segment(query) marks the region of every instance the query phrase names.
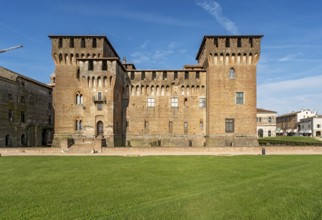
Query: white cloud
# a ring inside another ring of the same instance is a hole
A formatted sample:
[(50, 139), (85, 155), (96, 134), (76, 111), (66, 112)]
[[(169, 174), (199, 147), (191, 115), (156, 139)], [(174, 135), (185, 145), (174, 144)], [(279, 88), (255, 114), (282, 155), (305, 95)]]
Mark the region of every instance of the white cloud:
[(220, 5), (218, 2), (211, 0), (199, 0), (195, 3), (199, 6), (215, 17), (219, 24), (223, 26), (226, 30), (232, 34), (239, 34), (238, 28), (237, 27), (234, 22), (229, 19), (223, 15), (221, 6)]
[(297, 57), (303, 54), (299, 53), (296, 53), (294, 54), (290, 54), (283, 57), (279, 59), (278, 58), (278, 62), (283, 62), (292, 61)]
[(149, 51), (141, 51), (135, 52), (131, 54), (132, 60), (133, 63), (138, 64), (146, 63), (149, 64), (161, 64), (165, 62), (166, 58), (170, 55), (174, 53), (174, 51), (170, 49), (165, 49), (167, 50), (156, 50), (151, 52)]
[(281, 114), (302, 109), (309, 109), (313, 110), (316, 109), (320, 114), (322, 109), (322, 88), (321, 84), (322, 80), (322, 75), (318, 75), (297, 79), (287, 80), (273, 83), (269, 83), (263, 84), (258, 86), (258, 107), (261, 107), (277, 111), (280, 115)]
[(145, 49), (147, 46), (151, 41), (149, 40), (147, 40), (144, 42), (143, 43), (140, 47), (140, 48)]

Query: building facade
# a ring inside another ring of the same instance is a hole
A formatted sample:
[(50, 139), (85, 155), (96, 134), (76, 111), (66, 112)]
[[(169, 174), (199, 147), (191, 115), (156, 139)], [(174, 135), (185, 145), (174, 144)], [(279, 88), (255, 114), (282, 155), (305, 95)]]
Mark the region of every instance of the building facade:
[(315, 116), (301, 119), (299, 125), (299, 129), (300, 127), (299, 133), (304, 136), (321, 137), (322, 129), (322, 115), (317, 115)]
[(191, 65), (185, 65), (183, 69), (175, 70), (137, 70), (134, 64), (128, 64), (124, 58), (123, 63), (109, 41), (105, 36), (49, 36), (52, 41), (52, 55), (56, 66), (54, 75), (55, 85), (54, 89), (55, 127), (54, 145), (59, 146), (68, 139), (73, 144), (77, 144), (98, 142), (103, 146), (131, 146), (135, 147), (144, 146), (257, 146), (256, 111), (256, 68), (260, 53), (260, 43), (262, 36), (204, 36), (196, 58), (199, 64)]
[(276, 122), (277, 112), (269, 110), (263, 109), (257, 109), (257, 136), (258, 138), (269, 137), (275, 137), (276, 135)]
[(301, 110), (299, 111), (286, 114), (285, 114), (278, 116), (276, 121), (277, 123), (277, 135), (283, 136), (292, 136), (299, 133), (300, 128), (299, 125), (300, 120), (305, 118), (312, 117), (317, 115), (317, 112), (315, 111), (311, 111), (308, 109), (304, 110)]
[(54, 114), (52, 106), (52, 88), (47, 85), (24, 76), (4, 68), (0, 66), (0, 147), (27, 147), (47, 146), (51, 144), (53, 133)]

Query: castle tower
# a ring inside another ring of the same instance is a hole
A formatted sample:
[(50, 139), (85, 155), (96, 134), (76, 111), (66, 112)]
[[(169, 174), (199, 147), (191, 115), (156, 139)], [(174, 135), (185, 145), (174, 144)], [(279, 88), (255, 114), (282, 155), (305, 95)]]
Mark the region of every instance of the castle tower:
[(63, 143), (67, 143), (67, 139), (70, 139), (72, 143), (78, 144), (89, 143), (93, 146), (104, 144), (109, 146), (122, 145), (122, 114), (114, 114), (122, 111), (123, 76), (125, 70), (120, 60), (118, 55), (108, 40), (105, 36), (56, 36), (49, 36), (52, 42), (52, 56), (56, 67), (55, 70), (54, 105), (55, 113), (55, 133), (53, 142), (53, 146), (63, 146)]
[(207, 118), (206, 122), (207, 128), (207, 146), (258, 146), (256, 134), (256, 68), (260, 54), (260, 43), (262, 36), (257, 35), (255, 36), (205, 36), (203, 40), (196, 58), (200, 64), (207, 70)]

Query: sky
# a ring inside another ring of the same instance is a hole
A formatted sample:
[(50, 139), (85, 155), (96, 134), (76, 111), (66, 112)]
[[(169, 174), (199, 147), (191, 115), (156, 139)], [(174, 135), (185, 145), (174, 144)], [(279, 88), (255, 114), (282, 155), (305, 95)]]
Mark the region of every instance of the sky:
[(47, 35), (106, 35), (121, 58), (126, 57), (129, 64), (133, 62), (138, 69), (182, 69), (184, 64), (197, 64), (195, 58), (204, 35), (264, 35), (261, 47), (261, 55), (257, 70), (257, 107), (276, 111), (280, 115), (286, 113), (303, 109), (317, 110), (322, 115), (322, 0), (303, 1), (297, 0), (165, 0), (120, 0), (116, 1), (106, 0), (31, 0), (25, 1), (12, 0), (2, 2), (0, 20), (0, 49), (6, 48), (22, 44), (23, 48), (0, 53), (0, 65), (11, 70), (45, 83), (50, 82), (50, 75), (54, 72), (55, 68), (51, 55), (51, 43)]

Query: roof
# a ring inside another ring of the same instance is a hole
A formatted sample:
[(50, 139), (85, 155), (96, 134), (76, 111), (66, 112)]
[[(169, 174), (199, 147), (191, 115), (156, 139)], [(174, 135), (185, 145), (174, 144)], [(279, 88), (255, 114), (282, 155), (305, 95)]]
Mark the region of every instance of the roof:
[(288, 113), (278, 116), (279, 117), (283, 117), (287, 116), (296, 115), (302, 111), (295, 111), (297, 112)]
[(278, 113), (275, 111), (273, 111), (260, 108), (257, 108), (257, 113)]
[(203, 46), (204, 45), (207, 38), (261, 38), (265, 35), (205, 35), (203, 38), (202, 42), (199, 48), (198, 52), (196, 56), (196, 60), (198, 60), (199, 57), (202, 50)]
[(61, 37), (66, 38), (104, 38), (105, 40), (113, 51), (118, 58), (120, 58), (116, 51), (108, 39), (105, 35), (48, 35), (49, 38), (63, 38)]
[(45, 87), (49, 89), (52, 89), (52, 87), (46, 84), (33, 79), (20, 74), (5, 68), (1, 66), (0, 67), (0, 76), (6, 78), (8, 77), (3, 76), (1, 73), (4, 71), (6, 71), (12, 74), (13, 74), (17, 76), (13, 79), (14, 78), (9, 78), (7, 79), (13, 80), (15, 81), (18, 77), (22, 78), (26, 80), (39, 85)]

